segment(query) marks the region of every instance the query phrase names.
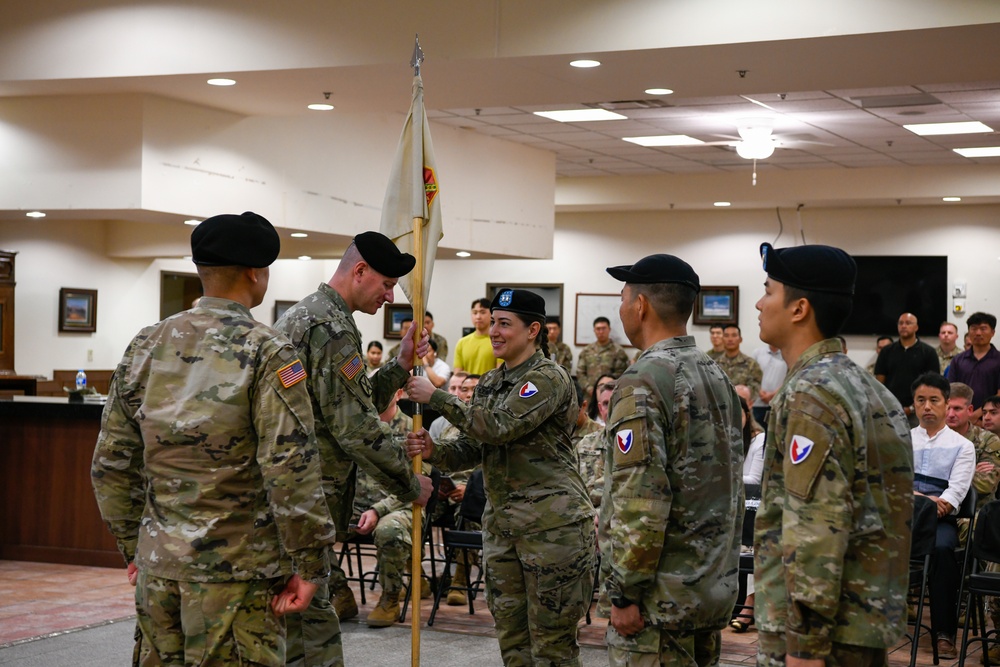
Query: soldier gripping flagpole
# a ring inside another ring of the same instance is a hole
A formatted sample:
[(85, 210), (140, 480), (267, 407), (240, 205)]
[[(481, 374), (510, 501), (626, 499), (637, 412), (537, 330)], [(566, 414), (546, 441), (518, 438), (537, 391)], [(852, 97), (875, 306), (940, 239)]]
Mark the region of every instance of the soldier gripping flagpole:
[[(413, 97), (392, 168), (383, 206), (380, 231), (388, 237), (403, 251), (414, 255), (417, 264), (412, 272), (400, 279), (399, 284), (411, 303), (415, 325), (411, 328), (415, 342), (419, 340), (437, 245), (442, 235), (440, 207), (434, 154), (423, 104), (423, 87), (419, 69), (424, 57), (417, 35), (410, 64), (414, 70)], [(420, 604), (419, 585), (422, 569), (422, 508), (414, 503), (413, 510), (411, 569), (411, 601), (412, 605), (411, 666), (418, 667), (420, 660)], [(412, 426), (418, 432), (422, 427), (422, 405), (417, 403)], [(418, 375), (423, 373), (423, 360), (415, 356), (414, 371)], [(413, 458), (414, 473), (420, 474), (422, 467), (421, 456)]]

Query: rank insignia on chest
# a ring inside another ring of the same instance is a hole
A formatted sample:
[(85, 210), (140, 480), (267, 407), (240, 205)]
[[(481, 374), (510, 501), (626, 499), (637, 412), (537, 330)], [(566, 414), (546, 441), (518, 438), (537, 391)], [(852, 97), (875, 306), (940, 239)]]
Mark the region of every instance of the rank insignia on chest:
[(277, 371), (278, 377), (284, 388), (288, 388), (296, 384), (307, 377), (301, 361), (298, 360), (285, 366)]
[(362, 369), (364, 365), (359, 354), (356, 354), (341, 365), (340, 372), (349, 380), (353, 380)]
[(538, 393), (538, 389), (532, 382), (528, 381), (523, 384), (519, 391), (519, 396), (522, 398), (528, 398)]
[(794, 435), (791, 444), (789, 451), (790, 459), (793, 464), (798, 464), (804, 461), (812, 451), (814, 447), (813, 441), (800, 435)]
[(626, 454), (631, 450), (633, 443), (633, 433), (631, 429), (624, 429), (617, 432), (616, 437), (616, 443), (619, 450), (622, 454)]

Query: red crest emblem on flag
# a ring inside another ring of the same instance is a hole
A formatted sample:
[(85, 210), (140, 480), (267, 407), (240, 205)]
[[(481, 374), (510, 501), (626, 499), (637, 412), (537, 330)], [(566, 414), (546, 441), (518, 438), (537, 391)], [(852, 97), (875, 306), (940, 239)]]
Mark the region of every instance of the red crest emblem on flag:
[(432, 168), (425, 166), (423, 170), (425, 194), (426, 195), (427, 205), (430, 206), (433, 200), (437, 195), (439, 190), (434, 170)]

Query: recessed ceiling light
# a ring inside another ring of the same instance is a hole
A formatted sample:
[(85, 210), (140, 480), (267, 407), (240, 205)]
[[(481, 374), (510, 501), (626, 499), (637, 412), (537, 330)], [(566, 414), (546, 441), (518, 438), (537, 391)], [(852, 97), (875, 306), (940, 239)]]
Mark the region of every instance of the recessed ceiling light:
[(463, 258), (467, 258), (471, 256), (471, 253), (470, 253), (466, 251), (458, 251), (457, 253), (456, 251), (456, 256)]
[(959, 202), (961, 201), (961, 197), (953, 196), (947, 196), (942, 198), (942, 201), (947, 202)]
[(570, 66), (578, 68), (591, 68), (598, 67), (602, 64), (598, 61), (589, 59), (582, 59), (578, 60), (570, 61)]
[(307, 255), (301, 255), (303, 256), (299, 256), (298, 259), (304, 261), (308, 261), (312, 259), (312, 257)]
[(944, 135), (959, 134), (982, 133), (988, 133), (994, 130), (982, 123), (977, 121), (973, 122), (955, 122), (912, 124), (907, 124), (903, 125), (904, 128), (920, 136)]
[(1000, 146), (994, 146), (992, 147), (984, 147), (962, 148), (952, 149), (957, 153), (967, 158), (982, 157), (1000, 157)]
[(190, 226), (195, 226), (199, 225), (201, 221), (193, 219), (189, 219), (184, 221), (184, 224)]
[(309, 104), (308, 108), (312, 110), (326, 111), (333, 110), (334, 106), (330, 104), (322, 103), (316, 103), (314, 104)]
[(46, 217), (46, 213), (39, 211), (30, 211), (26, 213), (26, 217), (35, 218), (41, 218)]
[(647, 94), (652, 95), (671, 95), (674, 91), (670, 89), (664, 88), (650, 88), (643, 91)]
[(628, 118), (626, 116), (602, 109), (583, 109), (579, 110), (564, 110), (533, 112), (536, 115), (560, 122), (582, 122), (616, 120), (624, 120)]
[(308, 234), (303, 232), (294, 232), (289, 235), (294, 238), (304, 238), (308, 237)]
[(655, 136), (629, 137), (624, 137), (623, 140), (629, 142), (648, 147), (673, 146), (679, 146), (700, 145), (705, 143), (695, 138), (685, 135), (657, 135)]
[(236, 84), (236, 80), (225, 78), (215, 78), (207, 80), (208, 85), (219, 86), (232, 86)]
[(718, 207), (727, 207), (731, 206), (731, 202), (725, 201), (718, 201), (713, 203), (713, 206)]

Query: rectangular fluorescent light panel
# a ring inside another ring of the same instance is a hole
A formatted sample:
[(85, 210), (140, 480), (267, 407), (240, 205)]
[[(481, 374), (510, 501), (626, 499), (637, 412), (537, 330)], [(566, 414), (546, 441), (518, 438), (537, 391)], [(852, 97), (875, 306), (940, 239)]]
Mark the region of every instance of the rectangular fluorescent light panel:
[(615, 120), (624, 120), (628, 117), (602, 109), (583, 109), (581, 110), (565, 110), (534, 112), (534, 114), (542, 117), (561, 122), (581, 122)]
[(658, 135), (656, 136), (626, 137), (622, 140), (629, 142), (648, 147), (679, 146), (701, 145), (705, 142), (686, 135)]
[(995, 146), (993, 147), (982, 147), (964, 148), (952, 149), (957, 153), (967, 158), (986, 157), (1000, 157), (1000, 146)]
[(906, 129), (920, 136), (944, 135), (959, 134), (982, 133), (988, 133), (994, 130), (979, 121), (970, 121), (968, 122), (952, 122), (917, 124), (909, 124), (902, 126)]

